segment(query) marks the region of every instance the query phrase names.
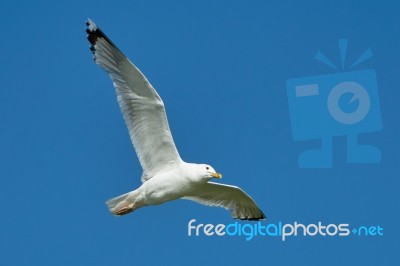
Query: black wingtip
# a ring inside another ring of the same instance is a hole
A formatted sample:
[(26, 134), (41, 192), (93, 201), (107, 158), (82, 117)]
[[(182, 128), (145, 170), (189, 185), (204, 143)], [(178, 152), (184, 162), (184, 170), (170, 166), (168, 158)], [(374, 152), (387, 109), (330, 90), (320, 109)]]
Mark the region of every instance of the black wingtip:
[(234, 219), (246, 220), (251, 221), (255, 221), (266, 220), (267, 218), (265, 214), (259, 209), (260, 213), (260, 216), (258, 217), (235, 217)]
[(259, 220), (266, 220), (267, 218), (267, 217), (260, 208), (259, 210), (261, 214), (261, 218), (260, 216)]
[(254, 217), (250, 218), (238, 218), (241, 220), (256, 221), (266, 220), (266, 217), (264, 216), (260, 216), (262, 217), (252, 218)]
[(87, 38), (91, 45), (92, 45), (90, 49), (95, 52), (95, 48), (94, 47), (96, 43), (99, 38), (105, 38), (105, 36), (103, 32), (99, 29), (97, 27), (89, 18), (86, 22), (87, 30), (86, 28)]
[(91, 45), (90, 49), (93, 53), (96, 51), (95, 46), (98, 39), (105, 39), (107, 42), (118, 50), (119, 50), (111, 40), (98, 28), (94, 22), (89, 19), (88, 18), (86, 22), (87, 30), (86, 28), (87, 38)]

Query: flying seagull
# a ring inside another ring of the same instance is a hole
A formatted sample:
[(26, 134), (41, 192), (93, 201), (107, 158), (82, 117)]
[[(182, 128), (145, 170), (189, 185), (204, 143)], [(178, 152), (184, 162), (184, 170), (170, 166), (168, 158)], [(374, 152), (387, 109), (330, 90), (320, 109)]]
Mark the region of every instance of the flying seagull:
[(159, 95), (146, 78), (141, 72), (89, 18), (86, 23), (87, 27), (87, 37), (91, 45), (90, 49), (93, 54), (95, 62), (108, 73), (116, 90), (117, 98), (134, 147), (143, 170), (141, 178), (142, 185), (135, 190), (108, 200), (106, 203), (112, 214), (119, 216), (124, 215), (144, 206), (155, 205), (178, 199), (188, 199), (205, 205), (222, 207), (230, 211), (232, 217), (244, 220), (258, 220), (266, 218), (253, 199), (239, 187), (211, 182), (213, 178), (219, 179), (223, 176), (218, 173), (209, 164), (198, 164), (185, 162), (181, 159), (174, 143), (168, 123), (163, 102)]

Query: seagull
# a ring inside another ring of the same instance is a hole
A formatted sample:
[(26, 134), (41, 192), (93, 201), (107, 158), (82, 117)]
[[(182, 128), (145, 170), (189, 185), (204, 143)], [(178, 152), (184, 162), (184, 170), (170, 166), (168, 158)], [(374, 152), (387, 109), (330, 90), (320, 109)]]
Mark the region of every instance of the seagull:
[(157, 92), (142, 73), (89, 18), (86, 23), (87, 38), (91, 45), (90, 49), (93, 54), (94, 62), (108, 73), (116, 90), (117, 99), (125, 121), (129, 134), (143, 171), (141, 178), (142, 185), (137, 189), (111, 199), (105, 202), (111, 213), (117, 216), (122, 216), (142, 207), (161, 204), (170, 201), (180, 199), (187, 199), (204, 205), (222, 207), (228, 210), (233, 218), (245, 220), (262, 220), (267, 218), (252, 198), (241, 189), (236, 186), (210, 182), (213, 178), (218, 179), (223, 178), (221, 174), (216, 172), (213, 167), (207, 164), (188, 163), (182, 160), (174, 143), (169, 126), (163, 101)]

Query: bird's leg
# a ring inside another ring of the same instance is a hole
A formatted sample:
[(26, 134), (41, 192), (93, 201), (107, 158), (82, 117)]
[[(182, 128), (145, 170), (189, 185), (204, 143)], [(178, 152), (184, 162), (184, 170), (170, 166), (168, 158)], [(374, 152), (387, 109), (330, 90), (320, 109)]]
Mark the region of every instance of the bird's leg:
[(134, 205), (135, 205), (134, 203), (130, 203), (129, 205), (120, 209), (115, 212), (115, 215), (121, 216), (129, 213), (133, 211), (134, 209)]

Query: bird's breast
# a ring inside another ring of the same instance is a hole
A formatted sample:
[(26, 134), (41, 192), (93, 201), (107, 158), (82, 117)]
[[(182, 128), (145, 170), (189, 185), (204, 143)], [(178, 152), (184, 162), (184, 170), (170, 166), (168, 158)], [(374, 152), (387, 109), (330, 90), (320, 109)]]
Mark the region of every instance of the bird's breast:
[(146, 182), (142, 185), (146, 204), (151, 205), (155, 205), (180, 198), (186, 195), (191, 188), (190, 182), (184, 178), (173, 176), (163, 175), (161, 176), (155, 176)]

